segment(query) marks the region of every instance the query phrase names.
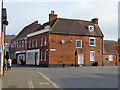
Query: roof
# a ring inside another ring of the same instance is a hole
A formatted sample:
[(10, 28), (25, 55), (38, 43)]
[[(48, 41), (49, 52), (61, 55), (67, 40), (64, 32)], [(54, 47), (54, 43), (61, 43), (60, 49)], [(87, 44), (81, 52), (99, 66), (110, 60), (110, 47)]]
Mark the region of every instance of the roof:
[[(104, 37), (104, 36), (101, 31), (98, 25), (95, 24), (91, 21), (80, 20), (72, 19), (58, 18), (50, 22), (44, 23), (37, 31), (44, 29), (44, 27), (48, 25), (51, 26), (51, 33), (66, 34), (83, 35), (90, 36), (95, 36)], [(92, 32), (91, 33), (88, 29), (89, 24), (90, 25), (94, 26), (94, 31)]]
[(17, 36), (15, 35), (5, 35), (5, 43), (10, 43), (12, 39), (13, 39)]
[(115, 42), (111, 41), (104, 40), (104, 54), (118, 54), (118, 52), (112, 44), (115, 44), (113, 43)]
[(41, 25), (37, 23), (39, 22), (37, 21), (36, 21), (31, 24), (23, 28), (19, 34), (13, 39), (13, 41), (17, 41), (23, 39), (27, 36), (27, 34), (31, 33), (37, 30)]
[(37, 31), (44, 29), (45, 26), (49, 26), (52, 27), (55, 23), (57, 19), (52, 20), (54, 21), (44, 23), (41, 27), (36, 30)]

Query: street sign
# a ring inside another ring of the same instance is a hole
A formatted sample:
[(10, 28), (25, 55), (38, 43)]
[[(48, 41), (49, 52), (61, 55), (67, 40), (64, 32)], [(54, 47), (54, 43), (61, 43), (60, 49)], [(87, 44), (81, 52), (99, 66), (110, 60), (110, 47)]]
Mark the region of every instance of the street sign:
[(50, 51), (56, 51), (56, 49), (50, 49)]

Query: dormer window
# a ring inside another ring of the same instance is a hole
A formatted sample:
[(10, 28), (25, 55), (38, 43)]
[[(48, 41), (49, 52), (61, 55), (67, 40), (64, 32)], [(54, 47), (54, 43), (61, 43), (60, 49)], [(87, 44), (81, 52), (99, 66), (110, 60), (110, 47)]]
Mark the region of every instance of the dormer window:
[(89, 24), (88, 28), (90, 31), (94, 31), (94, 26), (90, 25)]

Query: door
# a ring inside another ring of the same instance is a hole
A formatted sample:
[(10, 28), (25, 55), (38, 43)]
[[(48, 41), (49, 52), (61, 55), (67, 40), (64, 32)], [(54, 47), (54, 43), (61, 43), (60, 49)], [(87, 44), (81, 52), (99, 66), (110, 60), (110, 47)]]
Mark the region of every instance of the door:
[(78, 54), (78, 64), (84, 64), (84, 60), (83, 56), (85, 55), (82, 54)]

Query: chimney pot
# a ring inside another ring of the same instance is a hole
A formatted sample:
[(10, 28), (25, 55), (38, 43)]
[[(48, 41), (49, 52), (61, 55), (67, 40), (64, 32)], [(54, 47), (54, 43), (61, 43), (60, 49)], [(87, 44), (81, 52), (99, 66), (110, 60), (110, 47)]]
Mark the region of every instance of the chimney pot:
[(51, 14), (54, 14), (54, 11), (52, 9)]
[(98, 18), (94, 18), (93, 20), (92, 18), (92, 22), (96, 24), (98, 24)]

